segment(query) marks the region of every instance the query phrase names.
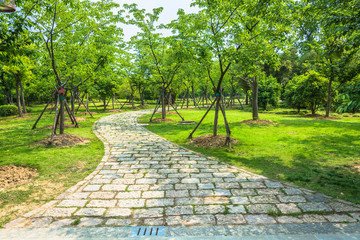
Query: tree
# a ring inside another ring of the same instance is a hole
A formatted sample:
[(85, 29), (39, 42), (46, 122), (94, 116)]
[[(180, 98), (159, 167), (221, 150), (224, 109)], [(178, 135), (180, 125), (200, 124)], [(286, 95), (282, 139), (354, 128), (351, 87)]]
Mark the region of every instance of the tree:
[(271, 105), (275, 107), (279, 105), (278, 104), (280, 99), (281, 89), (281, 85), (277, 82), (276, 78), (275, 78), (270, 75), (269, 77), (264, 76), (259, 82), (259, 98), (258, 96), (259, 105), (265, 110), (267, 110), (268, 105)]
[(318, 73), (314, 71), (311, 71), (303, 75), (298, 76), (292, 79), (289, 83), (285, 92), (285, 98), (287, 103), (291, 106), (296, 107), (300, 110), (300, 107), (304, 106), (310, 109), (313, 115), (315, 115), (317, 110), (319, 106), (326, 103), (327, 96), (326, 92), (327, 88), (327, 79), (323, 77)]

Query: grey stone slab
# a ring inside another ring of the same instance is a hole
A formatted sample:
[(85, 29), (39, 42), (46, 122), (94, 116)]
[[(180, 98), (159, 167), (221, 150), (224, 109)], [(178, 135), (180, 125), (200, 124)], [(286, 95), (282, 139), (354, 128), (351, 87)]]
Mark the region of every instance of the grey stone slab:
[(278, 216), (280, 217), (276, 217), (276, 219), (279, 223), (283, 224), (290, 223), (294, 223), (299, 224), (304, 222), (300, 219), (296, 217), (288, 216)]
[(202, 197), (213, 196), (214, 194), (215, 193), (211, 190), (190, 190), (190, 196), (195, 197)]
[(274, 218), (268, 215), (264, 214), (259, 214), (261, 215), (246, 215), (244, 216), (248, 224), (267, 224), (275, 224), (276, 222)]
[(187, 190), (167, 190), (169, 191), (165, 191), (165, 196), (171, 198), (186, 197), (190, 196), (189, 195), (189, 191)]
[(65, 200), (61, 201), (58, 205), (58, 207), (84, 207), (87, 202), (87, 200)]
[(87, 207), (115, 207), (115, 206), (117, 202), (117, 200), (91, 200), (87, 205)]
[(127, 217), (131, 215), (131, 210), (127, 208), (111, 208), (106, 211), (105, 217)]
[(182, 223), (184, 226), (197, 225), (215, 225), (215, 217), (212, 215), (188, 215), (182, 217), (183, 221)]
[(295, 188), (283, 188), (283, 192), (284, 190), (286, 194), (291, 195), (300, 195), (304, 193), (299, 189)]
[(283, 187), (282, 183), (278, 182), (270, 181), (266, 180), (268, 181), (265, 181), (265, 185), (270, 188), (283, 188)]
[(265, 188), (267, 187), (263, 184), (265, 183), (259, 182), (241, 182), (240, 184), (242, 187), (243, 188), (257, 189), (258, 188)]
[(246, 207), (249, 213), (277, 213), (278, 209), (276, 208), (274, 204), (250, 204), (252, 205), (247, 205)]
[(342, 223), (357, 222), (357, 220), (352, 217), (349, 216), (345, 214), (332, 214), (328, 215), (322, 215), (330, 222), (337, 222)]
[(114, 192), (104, 192), (98, 191), (100, 192), (92, 192), (89, 197), (91, 199), (110, 199), (114, 198), (114, 197), (116, 193)]
[(38, 217), (40, 218), (36, 218), (30, 219), (32, 220), (28, 223), (28, 227), (35, 228), (43, 228), (49, 226), (49, 224), (53, 221), (51, 217)]
[(54, 221), (49, 225), (49, 228), (56, 228), (67, 227), (71, 226), (74, 222), (76, 220), (72, 219), (62, 219)]
[(230, 203), (230, 198), (228, 197), (207, 197), (205, 198), (204, 199), (204, 204), (225, 204)]
[(347, 212), (360, 211), (360, 208), (355, 207), (348, 204), (336, 202), (329, 202), (331, 203), (326, 203), (336, 212)]
[(142, 193), (142, 198), (163, 198), (165, 196), (165, 192), (163, 191), (146, 191)]
[(227, 215), (222, 214), (218, 214), (214, 217), (216, 217), (217, 223), (219, 225), (235, 225), (246, 224), (246, 222), (244, 216), (240, 214), (225, 214)]
[(191, 206), (177, 206), (175, 207), (167, 207), (165, 212), (167, 216), (174, 215), (186, 215), (193, 214), (193, 207)]
[(123, 208), (137, 208), (144, 207), (145, 205), (145, 199), (119, 199), (117, 205), (118, 207)]
[(200, 205), (204, 203), (203, 198), (197, 198), (194, 197), (190, 198), (176, 198), (175, 201), (176, 205)]
[(132, 224), (131, 220), (127, 219), (108, 219), (105, 224), (105, 225), (120, 226), (128, 226)]
[(199, 185), (198, 183), (198, 187), (200, 190), (207, 189), (214, 189), (215, 187), (213, 183), (200, 183)]
[(286, 214), (297, 213), (301, 213), (301, 211), (297, 206), (296, 204), (292, 203), (284, 203), (280, 204), (276, 204), (276, 207), (282, 212), (280, 213)]
[(246, 213), (246, 210), (244, 206), (242, 205), (228, 205), (226, 206), (228, 209), (229, 213), (236, 213), (234, 214), (244, 213), (242, 214)]
[(84, 191), (88, 191), (92, 192), (97, 191), (101, 188), (102, 185), (88, 185), (82, 190)]
[(104, 213), (106, 209), (104, 208), (82, 208), (73, 215), (75, 216), (102, 216)]
[(234, 196), (250, 196), (257, 195), (257, 194), (254, 189), (232, 189), (231, 191)]
[(322, 215), (318, 214), (304, 214), (298, 217), (301, 219), (302, 219), (303, 222), (308, 223), (318, 223), (327, 222), (327, 221)]
[(163, 208), (150, 208), (146, 209), (138, 209), (134, 210), (134, 218), (145, 218), (162, 217), (163, 215)]
[(307, 195), (304, 195), (304, 197), (310, 201), (315, 202), (328, 202), (328, 199), (327, 199), (321, 195), (317, 194), (311, 194)]
[(77, 225), (80, 227), (87, 227), (101, 225), (104, 221), (103, 219), (99, 218), (91, 218), (85, 217), (87, 218), (82, 218), (80, 219), (80, 223)]
[(172, 198), (165, 198), (163, 199), (150, 199), (146, 201), (146, 207), (158, 207), (173, 206), (174, 204), (174, 199)]
[(233, 204), (249, 204), (249, 201), (247, 197), (231, 197), (230, 200)]
[(262, 195), (260, 196), (249, 196), (249, 199), (251, 203), (279, 203), (279, 200), (275, 197), (277, 196), (271, 195)]
[(217, 196), (230, 196), (232, 195), (230, 191), (229, 190), (221, 189), (214, 189), (213, 192), (214, 190), (214, 195)]
[(130, 191), (128, 192), (119, 192), (116, 196), (115, 198), (120, 199), (125, 199), (140, 198), (141, 194), (141, 191)]
[(87, 197), (88, 197), (90, 193), (86, 193), (82, 192), (80, 193), (74, 193), (67, 196), (66, 199), (87, 199)]
[(306, 202), (306, 200), (303, 196), (299, 195), (278, 195), (278, 197), (280, 201), (280, 202), (289, 203), (293, 203)]
[(195, 206), (195, 210), (196, 214), (215, 214), (224, 213), (225, 211), (225, 207), (222, 205), (206, 205), (204, 206)]
[(69, 217), (78, 209), (76, 208), (52, 208), (48, 210), (43, 214), (43, 216), (56, 217)]
[(330, 212), (333, 210), (330, 207), (323, 203), (312, 202), (310, 203), (299, 203), (298, 206), (300, 208), (304, 211), (302, 212)]

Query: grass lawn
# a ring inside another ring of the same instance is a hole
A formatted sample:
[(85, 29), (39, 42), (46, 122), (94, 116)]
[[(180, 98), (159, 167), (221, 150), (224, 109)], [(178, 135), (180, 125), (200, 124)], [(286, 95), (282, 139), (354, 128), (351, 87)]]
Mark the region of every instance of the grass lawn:
[[(31, 130), (33, 124), (44, 106), (43, 105), (31, 107), (32, 113), (23, 118), (19, 118), (16, 116), (4, 117), (0, 118), (0, 165), (14, 164), (18, 166), (26, 166), (35, 167), (38, 171), (38, 177), (30, 183), (14, 187), (0, 191), (0, 227), (6, 223), (22, 215), (28, 211), (34, 209), (51, 200), (66, 189), (80, 181), (94, 170), (102, 158), (104, 151), (103, 144), (95, 135), (92, 131), (92, 126), (96, 120), (103, 116), (111, 114), (108, 111), (96, 110), (91, 103), (89, 111), (98, 113), (92, 118), (88, 115), (86, 116), (78, 114), (77, 117), (85, 117), (86, 121), (79, 122), (80, 128), (67, 128), (64, 133), (75, 134), (91, 139), (90, 143), (73, 147), (57, 148), (52, 147), (34, 146), (34, 143), (51, 135), (51, 129), (43, 129), (44, 126), (52, 125), (53, 121), (54, 111), (51, 116), (47, 110), (43, 117), (35, 130)], [(78, 112), (85, 112), (84, 108)], [(111, 103), (108, 109), (112, 108)], [(72, 122), (66, 122), (68, 125)]]
[[(227, 110), (227, 115), (233, 137), (239, 140), (239, 144), (233, 145), (233, 149), (221, 148), (203, 148), (191, 146), (187, 137), (196, 125), (180, 125), (175, 122), (155, 123), (149, 123), (149, 115), (144, 116), (138, 121), (150, 124), (146, 127), (151, 131), (176, 143), (203, 154), (214, 157), (235, 166), (275, 179), (292, 183), (333, 196), (360, 203), (360, 117), (346, 117), (336, 120), (327, 120), (310, 118), (298, 115), (280, 114), (280, 112), (269, 112), (260, 114), (260, 118), (273, 121), (276, 125), (246, 124), (240, 122), (251, 118), (251, 112), (235, 110)], [(214, 112), (212, 110), (194, 135), (194, 137), (207, 134), (212, 134)], [(187, 121), (199, 121), (205, 112), (204, 110), (179, 110)], [(224, 121), (220, 121), (219, 134), (225, 134)], [(180, 118), (176, 115), (166, 115), (179, 122)]]

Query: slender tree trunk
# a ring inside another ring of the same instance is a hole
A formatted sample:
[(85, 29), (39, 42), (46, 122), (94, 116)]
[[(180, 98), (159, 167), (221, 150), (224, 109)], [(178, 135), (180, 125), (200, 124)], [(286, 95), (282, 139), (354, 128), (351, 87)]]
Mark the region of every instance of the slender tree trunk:
[(104, 112), (106, 109), (106, 97), (103, 98), (104, 108)]
[(21, 78), (19, 78), (19, 82), (20, 90), (21, 100), (23, 109), (23, 113), (27, 113), (27, 111), (25, 101), (24, 95), (23, 86)]
[(187, 108), (189, 108), (189, 89), (187, 89)]
[(245, 102), (246, 105), (249, 105), (249, 100), (248, 91), (246, 91), (246, 95)]
[(162, 119), (166, 119), (166, 110), (165, 95), (165, 91), (163, 86), (162, 93), (160, 94), (162, 94), (161, 98), (162, 104)]
[(73, 90), (71, 93), (71, 110), (72, 114), (74, 114), (75, 106), (75, 93)]
[(112, 93), (112, 103), (113, 111), (115, 109), (114, 100), (114, 93)]
[(21, 108), (20, 92), (19, 88), (20, 88), (19, 80), (17, 78), (16, 83), (16, 93), (17, 97), (16, 95), (17, 105), (18, 109), (19, 117), (23, 117), (23, 112)]
[(220, 104), (220, 97), (217, 97), (215, 101), (216, 101), (215, 111), (214, 124), (213, 132), (213, 136), (217, 136), (218, 128), (218, 119)]
[(258, 81), (256, 77), (254, 77), (252, 81), (252, 112), (253, 120), (257, 120), (259, 119), (258, 110)]
[(62, 94), (61, 93), (60, 102), (60, 127), (59, 125), (60, 130), (60, 134), (64, 134), (64, 133), (65, 125), (64, 127), (65, 117), (64, 104), (65, 98), (64, 100), (65, 96)]
[(328, 89), (327, 103), (326, 110), (326, 116), (324, 117), (329, 117), (330, 114), (330, 110), (332, 102), (332, 84), (334, 80), (334, 76), (332, 72), (329, 80)]
[(138, 89), (141, 103), (142, 106), (146, 105), (144, 104), (143, 91), (141, 91), (141, 86), (140, 84)]

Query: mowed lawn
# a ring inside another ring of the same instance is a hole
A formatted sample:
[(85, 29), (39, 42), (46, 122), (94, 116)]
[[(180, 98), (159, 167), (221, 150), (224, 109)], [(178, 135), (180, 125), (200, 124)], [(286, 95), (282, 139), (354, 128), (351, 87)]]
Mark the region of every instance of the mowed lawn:
[[(360, 117), (345, 117), (335, 120), (316, 119), (297, 115), (282, 114), (278, 112), (261, 113), (259, 118), (273, 121), (275, 125), (253, 124), (246, 124), (240, 122), (251, 118), (251, 113), (238, 110), (226, 110), (233, 138), (239, 139), (239, 144), (233, 145), (232, 149), (222, 148), (202, 148), (192, 146), (187, 138), (196, 125), (180, 125), (175, 122), (155, 123), (149, 123), (149, 115), (143, 116), (139, 121), (150, 124), (146, 127), (151, 131), (176, 143), (203, 154), (214, 157), (229, 164), (275, 179), (291, 183), (340, 198), (360, 203)], [(211, 111), (193, 137), (212, 133), (213, 127), (214, 111)], [(199, 121), (205, 112), (204, 110), (179, 110), (187, 121)], [(225, 129), (221, 117), (219, 133), (225, 135)], [(180, 118), (176, 115), (168, 115), (166, 116), (180, 122)]]
[[(59, 148), (36, 145), (35, 142), (51, 135), (51, 129), (43, 128), (53, 124), (54, 112), (50, 115), (48, 109), (35, 130), (30, 130), (44, 106), (37, 106), (31, 107), (32, 113), (26, 115), (23, 119), (16, 116), (0, 117), (0, 166), (4, 165), (13, 164), (19, 166), (32, 167), (37, 169), (38, 175), (32, 182), (0, 191), (0, 227), (6, 223), (16, 218), (21, 216), (28, 211), (34, 209), (51, 200), (69, 187), (74, 185), (92, 172), (96, 167), (102, 158), (104, 153), (103, 143), (98, 139), (92, 131), (92, 127), (95, 121), (102, 117), (113, 113), (101, 110), (96, 110), (91, 104), (90, 112), (96, 112), (93, 119), (88, 115), (77, 114), (76, 117), (86, 118), (86, 121), (79, 122), (80, 128), (69, 127), (65, 129), (65, 133), (79, 135), (92, 141), (84, 145)], [(79, 113), (85, 111), (84, 107), (80, 109)], [(125, 109), (122, 111), (128, 111), (132, 109)], [(109, 110), (113, 107), (109, 105)], [(66, 122), (66, 124), (71, 124), (71, 122)]]

